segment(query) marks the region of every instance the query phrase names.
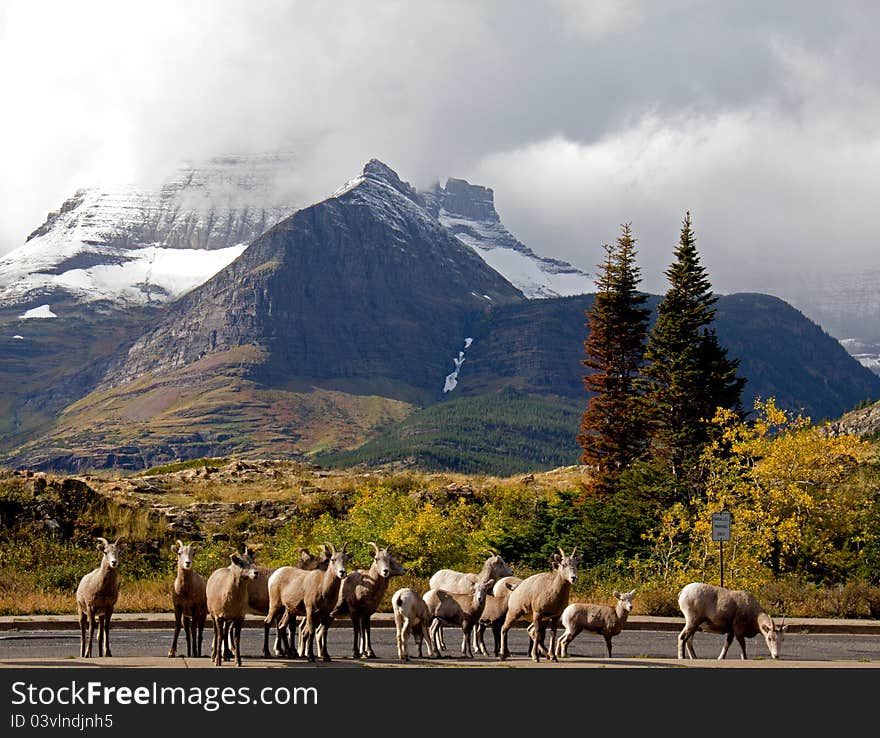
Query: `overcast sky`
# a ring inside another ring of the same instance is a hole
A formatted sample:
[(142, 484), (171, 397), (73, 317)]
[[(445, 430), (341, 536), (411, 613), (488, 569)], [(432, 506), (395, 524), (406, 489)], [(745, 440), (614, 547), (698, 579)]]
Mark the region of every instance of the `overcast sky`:
[(0, 16), (0, 254), (13, 249), (78, 187), (122, 181), (151, 184), (169, 173), (178, 161), (217, 154), (280, 150), (296, 152), (298, 206), (321, 199), (358, 172), (370, 157), (380, 158), (418, 187), (452, 176), (493, 187), (501, 218), (512, 232), (541, 255), (563, 258), (591, 272), (623, 221), (632, 223), (646, 290), (660, 292), (682, 217), (690, 209), (699, 247), (715, 288), (722, 292), (761, 289), (774, 275), (807, 271), (852, 270), (876, 266), (880, 181), (880, 5), (857, 2), (549, 0), (542, 2), (339, 2), (232, 1), (60, 2), (1, 0)]

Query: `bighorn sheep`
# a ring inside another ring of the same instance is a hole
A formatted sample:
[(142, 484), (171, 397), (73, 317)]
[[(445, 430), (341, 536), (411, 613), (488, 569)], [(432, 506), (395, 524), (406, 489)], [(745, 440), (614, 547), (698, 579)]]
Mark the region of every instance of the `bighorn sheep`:
[(429, 632), (438, 653), (445, 648), (438, 632), (441, 625), (460, 626), (463, 634), (461, 650), (463, 657), (473, 657), (472, 632), (482, 614), (488, 593), (494, 584), (494, 578), (475, 583), (470, 594), (450, 593), (443, 590), (431, 589), (422, 596), (433, 619), (429, 628)]
[[(264, 616), (268, 614), (270, 607), (270, 601), (269, 582), (272, 576), (278, 569), (257, 565), (258, 577), (248, 582), (248, 613)], [(326, 558), (323, 553), (316, 555), (301, 547), (299, 560), (295, 568), (306, 570), (316, 569), (326, 564)], [(287, 642), (288, 636), (286, 629), (279, 629), (276, 621), (276, 635), (274, 647), (278, 656), (281, 644)], [(268, 643), (271, 623), (264, 623), (262, 656), (267, 659), (270, 655)], [(243, 555), (249, 556), (253, 562), (256, 558), (256, 550), (250, 547), (246, 547)]]
[(507, 612), (507, 603), (510, 592), (523, 581), (520, 577), (508, 576), (500, 579), (494, 584), (492, 594), (488, 596), (481, 616), (474, 630), (474, 649), (481, 654), (489, 655), (484, 640), (484, 634), (487, 627), (491, 628), (494, 640), (494, 655), (498, 656), (500, 649), (500, 630)]
[(303, 655), (300, 651), (295, 652), (292, 643), (292, 634), (296, 629), (296, 615), (288, 614), (287, 626), (283, 628), (278, 626), (279, 622), (284, 614), (284, 607), (281, 600), (282, 592), (291, 580), (306, 571), (312, 571), (317, 569), (326, 570), (331, 556), (329, 545), (324, 543), (319, 554), (312, 554), (305, 548), (300, 549), (299, 561), (293, 566), (288, 565), (279, 567), (270, 575), (267, 582), (268, 604), (265, 623), (267, 629), (272, 622), (276, 622), (276, 637), (273, 650), (276, 656), (290, 656)]
[(198, 547), (192, 544), (185, 545), (179, 538), (171, 548), (177, 559), (177, 572), (172, 588), (172, 601), (174, 612), (175, 624), (172, 644), (168, 656), (172, 658), (176, 656), (179, 635), (182, 627), (185, 633), (187, 657), (200, 657), (202, 652), (203, 633), (207, 615), (206, 583), (204, 578), (194, 570), (194, 554)]
[[(330, 559), (326, 570), (303, 571), (300, 575), (293, 577), (281, 593), (281, 603), (286, 610), (280, 621), (280, 627), (287, 627), (291, 616), (296, 615), (304, 616), (305, 620), (303, 635), (303, 650), (309, 661), (316, 661), (315, 650), (316, 635), (319, 625), (324, 629), (318, 648), (324, 661), (331, 660), (326, 648), (326, 635), (332, 621), (330, 613), (336, 606), (342, 581), (347, 577), (347, 561), (346, 544), (338, 551), (330, 544), (326, 544), (331, 553)], [(274, 615), (270, 610), (267, 620)]]
[(109, 637), (111, 617), (118, 598), (119, 584), (118, 580), (119, 550), (120, 537), (111, 544), (104, 538), (98, 537), (98, 549), (103, 555), (99, 566), (82, 577), (76, 590), (76, 600), (81, 639), (80, 657), (91, 657), (93, 636), (97, 618), (99, 627), (98, 638), (98, 648), (99, 656), (111, 656)]
[(411, 633), (418, 647), (418, 657), (422, 658), (422, 643), (424, 639), (427, 643), (429, 657), (435, 657), (439, 655), (434, 649), (432, 639), (428, 632), (433, 618), (423, 597), (416, 591), (410, 588), (400, 588), (392, 595), (391, 602), (396, 631), (396, 640), (399, 659), (408, 661), (409, 657), (407, 643), (408, 637)]
[[(508, 611), (501, 629), (501, 639), (500, 658), (505, 660), (510, 654), (508, 647), (508, 632), (515, 622), (522, 619), (531, 618), (533, 627), (529, 632), (532, 643), (532, 659), (537, 663), (542, 653), (553, 661), (558, 661), (555, 651), (557, 630), (560, 616), (567, 605), (571, 587), (577, 580), (577, 567), (579, 560), (574, 546), (570, 555), (566, 555), (563, 549), (558, 547), (559, 554), (553, 554), (552, 563), (553, 569), (548, 572), (542, 572), (528, 577), (513, 590), (508, 598)], [(549, 652), (544, 646), (543, 639), (547, 624), (551, 626), (551, 640)]]
[(251, 558), (234, 553), (230, 557), (230, 566), (217, 569), (211, 574), (206, 584), (206, 595), (208, 610), (213, 623), (212, 660), (218, 667), (222, 665), (225, 654), (225, 646), (231, 629), (233, 654), (237, 666), (241, 666), (240, 637), (243, 620), (248, 609), (248, 582), (258, 577), (258, 572)]
[(557, 644), (556, 654), (561, 658), (568, 657), (568, 646), (575, 637), (584, 630), (604, 636), (609, 659), (612, 654), (612, 638), (621, 632), (632, 609), (635, 589), (625, 593), (621, 593), (616, 590), (612, 594), (617, 600), (615, 607), (601, 604), (581, 603), (570, 603), (562, 613), (561, 621), (564, 631)]
[(679, 607), (685, 618), (685, 625), (678, 637), (678, 658), (682, 660), (686, 649), (690, 658), (697, 658), (693, 647), (692, 640), (697, 630), (727, 635), (718, 659), (724, 659), (735, 637), (741, 649), (741, 659), (747, 659), (745, 638), (752, 638), (760, 632), (764, 638), (772, 659), (780, 658), (781, 647), (787, 627), (784, 623), (784, 617), (778, 625), (752, 595), (742, 590), (733, 590), (699, 582), (694, 582), (687, 585), (680, 591), (678, 599)]
[(374, 549), (373, 560), (369, 569), (365, 570), (361, 569), (350, 572), (340, 587), (337, 605), (331, 614), (331, 618), (348, 611), (353, 632), (353, 647), (352, 652), (354, 658), (377, 658), (371, 644), (370, 621), (384, 598), (391, 577), (406, 574), (405, 570), (389, 551), (387, 547), (380, 549), (373, 541), (367, 543)]
[[(491, 578), (497, 581), (505, 577), (512, 576), (513, 572), (500, 554), (492, 549), (487, 549), (490, 555), (485, 561), (479, 573), (461, 572), (449, 569), (441, 569), (434, 573), (429, 580), (429, 588), (459, 594), (468, 594), (472, 592), (474, 584)], [(441, 643), (445, 649), (445, 642), (443, 638), (442, 624), (438, 630)]]

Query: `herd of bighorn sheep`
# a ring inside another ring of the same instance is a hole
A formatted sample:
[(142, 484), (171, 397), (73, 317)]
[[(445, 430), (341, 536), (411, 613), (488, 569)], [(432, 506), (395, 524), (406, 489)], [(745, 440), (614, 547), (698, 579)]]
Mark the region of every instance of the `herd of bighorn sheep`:
[[(203, 630), (209, 616), (213, 627), (211, 658), (216, 667), (231, 659), (241, 667), (241, 629), (247, 613), (264, 617), (263, 657), (269, 657), (269, 632), (275, 626), (274, 656), (330, 661), (326, 634), (336, 618), (347, 613), (352, 627), (352, 657), (376, 658), (370, 639), (370, 621), (384, 600), (392, 577), (405, 575), (405, 569), (390, 550), (368, 541), (373, 557), (369, 568), (350, 570), (346, 543), (339, 550), (325, 542), (317, 555), (301, 548), (296, 564), (274, 568), (257, 565), (254, 547), (230, 553), (228, 566), (215, 569), (207, 579), (195, 570), (196, 545), (177, 540), (171, 549), (176, 558), (176, 575), (171, 588), (174, 628), (169, 657), (176, 657), (180, 630), (185, 632), (187, 657), (201, 657)], [(499, 554), (493, 549), (478, 573), (442, 569), (430, 578), (428, 590), (422, 594), (411, 588), (398, 588), (389, 598), (395, 624), (398, 659), (409, 660), (408, 641), (412, 636), (420, 659), (425, 640), (429, 657), (438, 658), (446, 651), (443, 626), (460, 628), (462, 658), (488, 653), (483, 639), (486, 628), (493, 630), (495, 657), (509, 658), (508, 631), (520, 621), (527, 621), (528, 655), (537, 663), (542, 656), (552, 661), (569, 656), (568, 646), (583, 630), (604, 637), (608, 658), (612, 657), (612, 638), (622, 631), (633, 608), (635, 589), (624, 593), (614, 591), (616, 606), (569, 601), (572, 587), (578, 580), (579, 557), (576, 546), (568, 555), (560, 546), (550, 559), (550, 569), (520, 579)], [(718, 659), (724, 659), (735, 637), (739, 643), (743, 660), (747, 658), (745, 640), (761, 633), (773, 660), (780, 657), (786, 624), (777, 624), (751, 594), (694, 581), (681, 589), (677, 601), (686, 622), (678, 637), (677, 658), (697, 658), (691, 641), (698, 629), (727, 636)], [(97, 539), (101, 563), (81, 578), (75, 594), (81, 637), (80, 657), (91, 657), (94, 632), (98, 628), (98, 656), (110, 656), (110, 621), (119, 595), (120, 540)], [(549, 648), (544, 645), (547, 629), (551, 630)], [(557, 640), (560, 624), (564, 634)]]

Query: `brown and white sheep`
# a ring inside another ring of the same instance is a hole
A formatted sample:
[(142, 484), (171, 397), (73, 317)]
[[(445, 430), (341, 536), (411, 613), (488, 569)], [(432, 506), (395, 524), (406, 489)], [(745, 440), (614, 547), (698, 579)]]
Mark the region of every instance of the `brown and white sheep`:
[(278, 626), (286, 612), (281, 598), (283, 591), (290, 581), (306, 571), (326, 570), (331, 556), (330, 544), (325, 543), (318, 554), (311, 554), (306, 548), (301, 548), (298, 562), (294, 565), (287, 565), (279, 567), (270, 575), (267, 584), (269, 603), (264, 623), (267, 629), (272, 623), (276, 623), (276, 637), (273, 650), (276, 656), (302, 656), (301, 645), (295, 651), (293, 637), (296, 632), (296, 616), (288, 612), (285, 627)]
[(187, 657), (201, 657), (202, 651), (203, 632), (207, 616), (206, 581), (194, 568), (194, 556), (197, 546), (193, 544), (184, 545), (179, 538), (171, 548), (177, 559), (176, 577), (172, 586), (172, 602), (174, 613), (175, 624), (172, 644), (168, 656), (172, 658), (176, 656), (179, 635), (182, 627), (185, 633)]
[(354, 658), (377, 658), (371, 644), (370, 628), (371, 618), (378, 608), (386, 594), (391, 577), (404, 575), (406, 571), (387, 548), (380, 549), (373, 541), (367, 542), (373, 549), (373, 559), (369, 569), (360, 569), (350, 572), (341, 585), (337, 605), (331, 614), (332, 619), (347, 611), (350, 617), (353, 634), (353, 642), (352, 653)]
[(741, 659), (747, 659), (745, 639), (762, 634), (772, 658), (779, 659), (781, 652), (781, 646), (787, 626), (782, 622), (777, 625), (753, 595), (743, 590), (734, 590), (704, 583), (692, 582), (681, 589), (678, 599), (679, 607), (685, 618), (685, 625), (678, 637), (678, 659), (685, 658), (685, 649), (690, 658), (697, 658), (692, 641), (697, 630), (727, 635), (718, 659), (724, 659), (735, 637), (741, 649)]
[[(452, 593), (467, 594), (472, 593), (474, 584), (491, 578), (497, 581), (505, 577), (512, 576), (513, 572), (501, 555), (492, 549), (488, 549), (489, 556), (484, 562), (480, 571), (476, 573), (459, 571), (450, 569), (441, 569), (434, 573), (429, 580), (429, 589), (441, 590)], [(443, 635), (443, 628), (441, 623), (438, 632), (444, 651), (446, 647)]]
[(475, 583), (469, 594), (450, 593), (443, 590), (431, 589), (422, 596), (433, 619), (428, 629), (438, 654), (444, 647), (438, 631), (442, 625), (459, 626), (462, 631), (462, 639), (461, 652), (464, 657), (473, 657), (472, 633), (482, 614), (488, 594), (494, 584), (493, 578)]
[(428, 631), (432, 622), (433, 618), (427, 604), (421, 595), (415, 590), (411, 588), (400, 588), (392, 595), (391, 602), (396, 631), (396, 640), (399, 660), (409, 660), (407, 641), (410, 634), (415, 641), (418, 649), (418, 657), (422, 658), (422, 644), (423, 640), (427, 642), (428, 653), (431, 658), (440, 655), (435, 651), (432, 639)]
[(500, 579), (494, 584), (491, 596), (487, 597), (483, 611), (478, 623), (474, 629), (474, 649), (480, 653), (489, 655), (484, 640), (484, 635), (487, 627), (491, 628), (494, 641), (494, 655), (498, 657), (500, 650), (500, 630), (506, 616), (509, 594), (524, 580), (514, 576), (508, 576)]
[(119, 560), (118, 556), (120, 537), (111, 544), (105, 538), (99, 537), (97, 549), (102, 552), (102, 558), (99, 566), (83, 576), (79, 583), (75, 594), (81, 638), (80, 657), (91, 657), (93, 636), (97, 619), (98, 623), (98, 648), (99, 656), (111, 656), (109, 637), (111, 617), (118, 598), (119, 589), (118, 570)]
[(221, 667), (225, 654), (225, 646), (231, 630), (233, 656), (237, 666), (241, 666), (240, 638), (243, 621), (248, 609), (248, 582), (260, 576), (251, 558), (234, 553), (230, 555), (230, 564), (226, 567), (216, 569), (210, 576), (206, 584), (206, 595), (208, 610), (213, 623), (212, 659), (214, 664)]
[(577, 635), (584, 631), (602, 635), (605, 641), (609, 659), (612, 654), (612, 638), (620, 633), (625, 625), (632, 609), (635, 589), (625, 593), (614, 590), (613, 595), (617, 601), (614, 607), (602, 604), (582, 603), (570, 603), (563, 612), (560, 621), (564, 631), (557, 644), (557, 655), (561, 658), (568, 657), (568, 646)]
[[(560, 546), (557, 553), (552, 556), (552, 571), (539, 573), (526, 578), (511, 593), (508, 598), (508, 611), (501, 629), (501, 646), (499, 655), (501, 659), (509, 658), (508, 639), (508, 631), (517, 620), (531, 619), (533, 628), (529, 633), (532, 643), (532, 659), (538, 662), (542, 653), (553, 661), (557, 661), (555, 650), (558, 625), (562, 612), (568, 604), (571, 586), (578, 580), (577, 569), (579, 560), (576, 554), (576, 546), (568, 556)], [(550, 649), (545, 648), (543, 641), (545, 629), (549, 625), (551, 629)]]
[(332, 621), (330, 614), (336, 606), (342, 581), (348, 576), (346, 544), (338, 551), (330, 544), (326, 544), (332, 553), (326, 570), (304, 571), (290, 580), (281, 594), (281, 603), (285, 610), (280, 622), (281, 627), (287, 627), (292, 616), (299, 615), (305, 618), (302, 649), (309, 661), (315, 661), (316, 639), (319, 626), (323, 628), (323, 636), (317, 647), (324, 661), (331, 660), (326, 648), (326, 633)]

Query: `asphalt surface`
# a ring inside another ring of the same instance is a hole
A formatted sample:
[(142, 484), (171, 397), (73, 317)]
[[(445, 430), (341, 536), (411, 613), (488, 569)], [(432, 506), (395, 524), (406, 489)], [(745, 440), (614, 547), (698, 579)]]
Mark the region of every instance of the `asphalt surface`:
[[(880, 621), (791, 619), (779, 662), (771, 660), (761, 637), (746, 640), (749, 659), (742, 662), (736, 641), (723, 662), (716, 660), (724, 639), (721, 635), (698, 633), (694, 642), (699, 660), (676, 660), (677, 633), (684, 622), (680, 619), (631, 616), (626, 629), (613, 640), (613, 659), (608, 659), (602, 637), (582, 632), (570, 646), (571, 658), (558, 662), (566, 668), (617, 667), (664, 667), (719, 666), (737, 668), (811, 667), (880, 668)], [(112, 658), (79, 659), (79, 632), (74, 616), (67, 615), (0, 618), (0, 668), (104, 666), (195, 668), (212, 667), (208, 657), (168, 659), (174, 625), (170, 614), (114, 614), (111, 636)], [(378, 656), (374, 661), (352, 658), (352, 635), (348, 619), (337, 620), (329, 632), (328, 649), (334, 661), (320, 667), (396, 667), (405, 666), (528, 667), (537, 666), (526, 656), (527, 636), (523, 626), (511, 630), (509, 640), (512, 658), (502, 661), (490, 655), (466, 659), (460, 657), (461, 634), (456, 629), (446, 628), (447, 653), (440, 659), (414, 659), (405, 664), (397, 659), (394, 625), (390, 615), (381, 613), (373, 618), (372, 645)], [(262, 620), (256, 617), (247, 618), (242, 639), (244, 667), (315, 667), (303, 659), (260, 658), (262, 646)], [(210, 621), (205, 631), (203, 653), (210, 653), (211, 630)], [(489, 631), (484, 639), (491, 653), (494, 641)], [(185, 641), (181, 633), (177, 652), (185, 654)], [(410, 653), (416, 655), (411, 642)]]

